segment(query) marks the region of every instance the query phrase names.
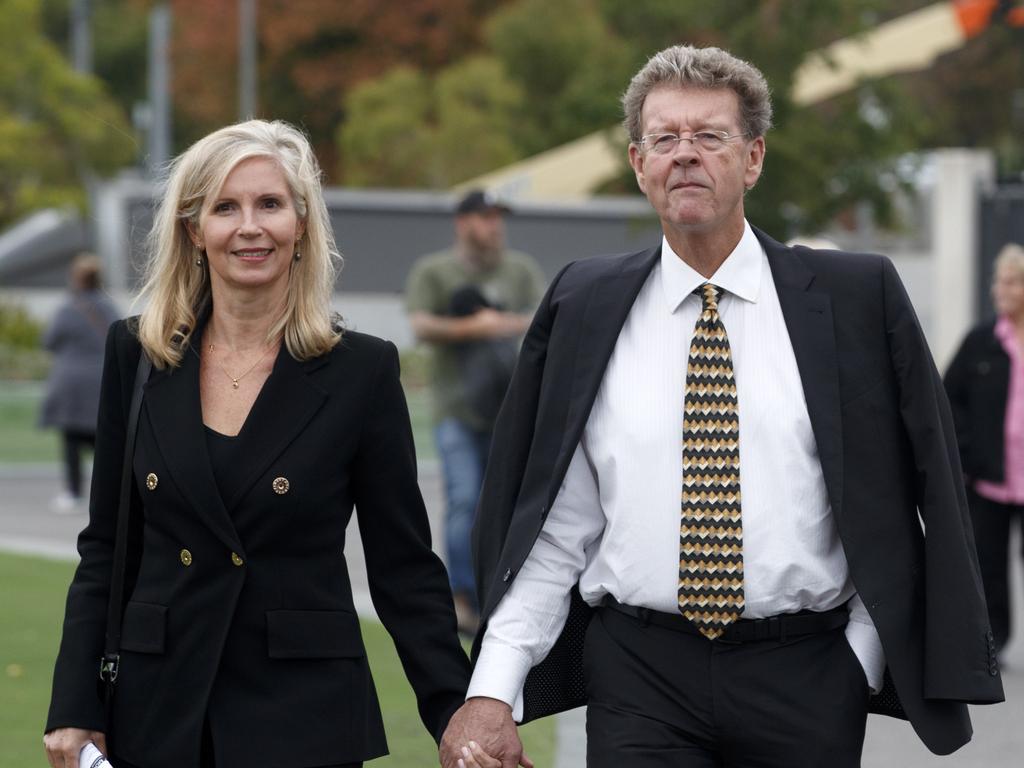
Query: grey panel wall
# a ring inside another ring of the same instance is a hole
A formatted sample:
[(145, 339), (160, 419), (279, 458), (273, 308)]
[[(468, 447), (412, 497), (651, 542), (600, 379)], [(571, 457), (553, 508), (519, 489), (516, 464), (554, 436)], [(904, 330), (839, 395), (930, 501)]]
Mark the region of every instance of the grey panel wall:
[[(445, 194), (328, 189), (326, 195), (337, 244), (345, 260), (339, 286), (345, 292), (400, 293), (403, 289), (407, 274), (417, 256), (450, 246), (453, 238), (453, 198)], [(519, 205), (507, 219), (507, 240), (510, 247), (535, 255), (549, 278), (571, 260), (590, 255), (640, 250), (660, 242), (660, 227), (645, 199), (639, 198), (608, 198), (579, 204)], [(144, 243), (152, 218), (150, 199), (134, 196), (125, 199), (125, 242), (129, 243), (132, 258), (127, 259), (131, 285), (136, 283), (139, 273), (138, 255), (143, 253)]]

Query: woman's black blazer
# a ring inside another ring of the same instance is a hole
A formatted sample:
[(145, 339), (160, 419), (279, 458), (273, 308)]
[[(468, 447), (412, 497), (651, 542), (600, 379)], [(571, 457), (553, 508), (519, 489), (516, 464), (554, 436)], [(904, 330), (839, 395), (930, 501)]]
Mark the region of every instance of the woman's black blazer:
[(460, 645), (445, 569), (431, 549), (428, 520), (417, 482), (413, 442), (394, 344), (350, 331), (330, 353), (306, 362), (295, 361), (283, 346), (240, 434), (243, 456), (227, 485), (241, 490), (222, 500), (209, 462), (200, 407), (198, 354), (188, 351), (180, 368), (153, 372), (145, 388), (134, 460), (133, 515), (141, 521), (132, 544), (132, 573), (123, 620), (122, 657), (111, 724), (107, 722), (95, 680), (103, 645), (127, 410), (141, 347), (123, 320), (108, 335), (88, 525), (78, 539), (81, 561), (70, 588), (47, 728), (70, 726), (112, 732), (112, 754), (148, 768), (197, 764), (204, 722), (208, 722), (219, 766), (315, 766), (366, 760), (387, 752), (381, 715), (360, 632), (344, 555), (346, 527), (356, 507), (373, 604), (395, 643), (427, 727), (437, 740), (464, 696), (470, 668)]
[(1010, 370), (1010, 360), (1000, 341), (994, 334), (994, 322), (988, 322), (971, 330), (965, 338), (945, 374), (944, 383), (952, 409), (963, 471), (970, 479), (997, 482), (1004, 481), (1005, 424)]

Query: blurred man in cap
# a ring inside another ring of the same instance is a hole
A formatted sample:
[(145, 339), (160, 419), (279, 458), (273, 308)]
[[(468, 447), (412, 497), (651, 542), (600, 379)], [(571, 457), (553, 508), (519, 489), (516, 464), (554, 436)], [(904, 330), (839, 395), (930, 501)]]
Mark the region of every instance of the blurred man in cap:
[(506, 249), (504, 219), (508, 208), (484, 190), (472, 189), (461, 198), (455, 209), (455, 242), (452, 248), (418, 258), (409, 276), (406, 295), (407, 309), (415, 336), (432, 347), (431, 381), (436, 442), (443, 469), (447, 503), (445, 529), (447, 562), (461, 632), (473, 634), (478, 620), (470, 548), (470, 536), (494, 421), (511, 374), (520, 340), (543, 293), (546, 281), (538, 264), (529, 255)]

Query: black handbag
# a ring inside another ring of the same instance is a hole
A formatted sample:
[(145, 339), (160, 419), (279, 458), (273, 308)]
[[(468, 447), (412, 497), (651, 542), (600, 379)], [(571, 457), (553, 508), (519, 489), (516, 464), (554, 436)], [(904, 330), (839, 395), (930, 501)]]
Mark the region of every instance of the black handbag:
[(124, 590), (131, 503), (132, 466), (138, 422), (143, 396), (143, 388), (152, 368), (152, 363), (143, 349), (137, 366), (127, 424), (118, 509), (115, 545), (108, 608), (104, 652), (100, 663), (99, 676), (107, 713), (107, 722), (109, 727), (115, 685), (119, 669)]

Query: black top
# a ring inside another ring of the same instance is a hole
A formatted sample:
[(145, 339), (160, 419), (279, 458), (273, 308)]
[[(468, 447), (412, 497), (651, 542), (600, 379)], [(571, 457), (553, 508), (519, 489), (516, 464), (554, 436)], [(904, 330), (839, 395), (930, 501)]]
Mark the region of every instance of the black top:
[(231, 479), (237, 477), (237, 473), (231, 471), (231, 467), (235, 464), (236, 458), (239, 452), (240, 436), (229, 436), (216, 431), (204, 424), (206, 443), (214, 478), (222, 499), (229, 500), (234, 489), (230, 485)]
[(944, 382), (952, 410), (963, 471), (972, 481), (981, 480), (999, 483), (1005, 480), (1005, 424), (1010, 372), (1010, 359), (994, 331), (994, 322), (990, 321), (974, 328), (965, 338), (945, 374)]

